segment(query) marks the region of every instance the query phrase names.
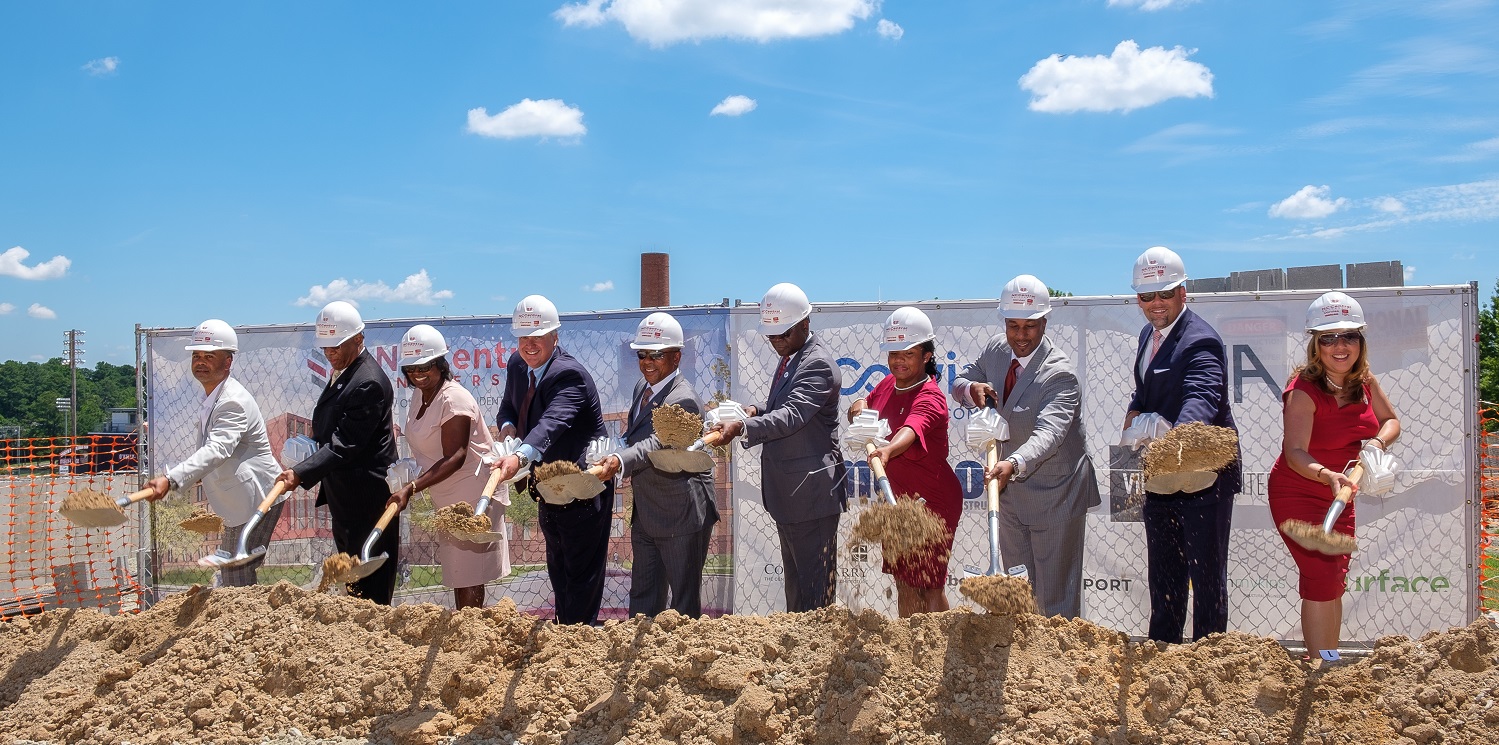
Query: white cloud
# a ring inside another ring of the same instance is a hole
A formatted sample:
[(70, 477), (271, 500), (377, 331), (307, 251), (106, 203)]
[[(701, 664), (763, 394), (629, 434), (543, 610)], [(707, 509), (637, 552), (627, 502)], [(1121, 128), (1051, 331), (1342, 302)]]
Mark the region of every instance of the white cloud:
[(14, 305), (10, 303), (0, 302), (0, 315), (8, 314), (14, 311), (15, 307)]
[(349, 281), (343, 278), (336, 279), (325, 285), (316, 285), (310, 288), (307, 295), (298, 299), (295, 304), (300, 306), (321, 307), (334, 300), (345, 300), (357, 305), (362, 300), (370, 300), (421, 305), (435, 305), (454, 296), (451, 290), (432, 291), (433, 284), (424, 268), (417, 273), (408, 276), (393, 289), (381, 281), (371, 283), (360, 280)]
[(1499, 136), (1481, 141), (1469, 143), (1458, 152), (1453, 154), (1439, 157), (1434, 159), (1438, 162), (1470, 162), (1492, 158), (1499, 154)]
[(1141, 11), (1154, 11), (1174, 7), (1181, 7), (1195, 3), (1198, 0), (1108, 0), (1108, 6), (1138, 7)]
[(1394, 199), (1405, 207), (1400, 213), (1385, 213), (1376, 219), (1342, 226), (1324, 227), (1313, 230), (1297, 230), (1277, 238), (1283, 239), (1336, 237), (1353, 233), (1383, 230), (1416, 223), (1437, 222), (1475, 222), (1499, 220), (1499, 179), (1420, 188), (1377, 200), (1376, 205), (1386, 199)]
[(1413, 266), (1405, 265), (1402, 267), (1403, 271), (1404, 283), (1408, 285), (1413, 282), (1417, 268)]
[(1387, 196), (1376, 200), (1374, 207), (1380, 211), (1388, 213), (1400, 213), (1405, 211), (1405, 205), (1398, 199)]
[(85, 64), (81, 69), (93, 76), (108, 76), (116, 73), (120, 62), (119, 58), (114, 56), (110, 56), (104, 58), (92, 60)]
[(64, 256), (59, 255), (33, 266), (26, 266), (23, 262), (30, 256), (30, 252), (18, 245), (0, 253), (0, 276), (10, 276), (27, 280), (49, 280), (64, 277), (72, 261)]
[(1186, 59), (1196, 52), (1179, 46), (1170, 49), (1154, 47), (1143, 50), (1131, 39), (1118, 43), (1111, 56), (1065, 57), (1055, 54), (1036, 63), (1019, 81), (1020, 87), (1034, 94), (1028, 106), (1033, 111), (1052, 113), (1070, 113), (1080, 111), (1128, 111), (1153, 105), (1177, 97), (1213, 97), (1213, 75), (1206, 66)]
[(617, 22), (635, 39), (659, 47), (685, 41), (699, 41), (716, 38), (746, 39), (763, 42), (784, 38), (804, 38), (840, 33), (851, 28), (856, 21), (867, 19), (878, 10), (880, 0), (587, 0), (563, 5), (552, 14), (566, 26), (596, 27), (607, 22)]
[(483, 106), (468, 110), (467, 131), (482, 136), (507, 139), (527, 137), (580, 137), (588, 132), (582, 122), (583, 112), (559, 99), (534, 100), (527, 98), (491, 116)]
[(57, 317), (55, 312), (51, 309), (44, 306), (38, 303), (34, 303), (28, 307), (28, 315), (34, 318), (41, 319), (54, 319)]
[(1328, 199), (1331, 187), (1324, 185), (1319, 187), (1308, 185), (1289, 197), (1271, 206), (1267, 214), (1272, 217), (1288, 219), (1317, 219), (1331, 215), (1346, 206), (1348, 201), (1346, 198)]
[(614, 284), (612, 280), (605, 280), (607, 281), (597, 282), (590, 285), (584, 285), (582, 289), (588, 292), (604, 292), (614, 290)]
[(727, 97), (711, 110), (710, 116), (719, 115), (736, 117), (757, 109), (757, 100), (741, 95), (732, 95)]
[(895, 41), (899, 41), (904, 36), (904, 30), (900, 25), (883, 18), (878, 21), (876, 29), (878, 34), (882, 37)]

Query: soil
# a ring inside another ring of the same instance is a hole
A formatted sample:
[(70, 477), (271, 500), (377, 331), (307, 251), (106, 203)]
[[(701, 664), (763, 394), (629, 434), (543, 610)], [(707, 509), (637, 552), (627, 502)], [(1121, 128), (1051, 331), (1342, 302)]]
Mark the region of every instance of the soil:
[(1032, 585), (1027, 580), (1005, 575), (996, 575), (963, 578), (959, 583), (959, 592), (992, 614), (1001, 615), (1032, 613), (1037, 612)]
[(447, 534), (460, 533), (477, 533), (490, 531), (492, 527), (491, 519), (486, 515), (474, 515), (474, 506), (461, 501), (453, 505), (440, 508), (435, 513), (433, 524), (436, 530)]
[(338, 552), (328, 557), (323, 563), (320, 581), (315, 591), (319, 593), (325, 592), (335, 585), (356, 581), (358, 578), (353, 571), (360, 563), (360, 559), (345, 552)]
[(1377, 743), (1492, 743), (1499, 735), (1499, 632), (1490, 620), (1420, 638), (1385, 637), (1367, 658), (1318, 667), (1298, 661), (1271, 640), (1232, 632), (1177, 646), (1129, 642), (1123, 635), (1084, 621), (952, 611), (901, 620), (835, 607), (808, 613), (690, 620), (671, 612), (593, 627), (562, 626), (517, 613), (512, 602), (455, 612), (427, 604), (387, 608), (354, 598), (309, 593), (285, 583), (273, 586), (191, 591), (170, 597), (140, 615), (117, 617), (86, 610), (61, 610), (0, 624), (0, 739), (118, 744), (307, 742), (307, 738), (346, 738), (384, 743), (764, 743)]
[[(901, 495), (893, 506), (881, 500), (863, 509), (850, 535), (854, 542), (880, 545), (884, 556), (893, 561), (898, 562), (915, 554), (929, 552), (935, 545), (948, 550), (949, 540), (947, 529), (942, 520), (922, 503), (906, 495)], [(946, 567), (945, 556), (937, 565)]]
[(104, 509), (120, 511), (114, 500), (101, 492), (88, 489), (83, 489), (69, 494), (59, 506), (59, 511), (80, 511)]
[(1330, 555), (1346, 555), (1354, 553), (1357, 549), (1357, 542), (1354, 536), (1335, 531), (1331, 533), (1324, 533), (1322, 525), (1298, 520), (1288, 519), (1281, 522), (1278, 528), (1288, 537), (1304, 548)]
[(1196, 471), (1215, 472), (1231, 464), (1238, 454), (1238, 435), (1234, 429), (1204, 424), (1200, 422), (1190, 422), (1173, 428), (1165, 435), (1147, 445), (1143, 458), (1144, 478), (1149, 481), (1154, 475)]
[(221, 518), (201, 506), (199, 506), (186, 518), (179, 523), (179, 527), (192, 532), (203, 534), (219, 533), (223, 530), (224, 524)]
[(684, 450), (691, 446), (702, 434), (703, 422), (701, 417), (675, 404), (666, 404), (653, 409), (651, 413), (653, 430), (664, 447)]

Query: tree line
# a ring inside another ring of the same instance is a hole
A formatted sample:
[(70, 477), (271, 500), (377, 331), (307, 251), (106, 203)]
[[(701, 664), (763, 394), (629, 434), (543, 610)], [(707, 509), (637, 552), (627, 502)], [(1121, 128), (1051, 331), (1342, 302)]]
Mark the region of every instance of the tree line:
[[(69, 412), (58, 410), (55, 399), (71, 397), (71, 371), (58, 357), (44, 363), (9, 361), (0, 363), (0, 429), (8, 435), (18, 429), (21, 437), (31, 438), (67, 436), (71, 421)], [(135, 368), (130, 365), (117, 365), (101, 362), (91, 369), (80, 367), (77, 376), (79, 434), (102, 430), (108, 419), (107, 409), (136, 406)]]

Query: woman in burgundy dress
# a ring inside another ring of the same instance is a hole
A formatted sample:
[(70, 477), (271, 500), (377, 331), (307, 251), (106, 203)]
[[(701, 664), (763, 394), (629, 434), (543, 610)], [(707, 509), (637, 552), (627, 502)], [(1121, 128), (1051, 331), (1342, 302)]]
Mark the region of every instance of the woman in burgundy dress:
[[(1369, 368), (1363, 311), (1357, 301), (1340, 291), (1323, 294), (1308, 309), (1306, 327), (1309, 335), (1305, 363), (1295, 371), (1284, 393), (1284, 447), (1268, 478), (1269, 507), (1276, 526), (1289, 519), (1321, 525), (1336, 492), (1346, 485), (1357, 492), (1357, 486), (1344, 473), (1367, 441), (1384, 450), (1399, 436), (1401, 429), (1396, 413)], [(1343, 599), (1350, 556), (1325, 554), (1304, 548), (1281, 534), (1299, 569), (1303, 637), (1310, 657), (1339, 647)], [(1336, 522), (1334, 530), (1352, 537), (1354, 530), (1354, 511), (1352, 501)]]
[(893, 490), (899, 497), (924, 498), (926, 507), (941, 519), (947, 528), (945, 539), (894, 563), (886, 559), (882, 571), (895, 577), (899, 617), (921, 612), (940, 612), (949, 608), (945, 590), (948, 562), (961, 510), (962, 487), (948, 460), (949, 415), (946, 398), (938, 383), (933, 325), (924, 313), (914, 307), (901, 307), (887, 319), (881, 351), (886, 352), (889, 372), (866, 398), (855, 401), (848, 412), (850, 420), (867, 407), (880, 412), (880, 418), (889, 422), (892, 433), (890, 442), (869, 456), (883, 461)]

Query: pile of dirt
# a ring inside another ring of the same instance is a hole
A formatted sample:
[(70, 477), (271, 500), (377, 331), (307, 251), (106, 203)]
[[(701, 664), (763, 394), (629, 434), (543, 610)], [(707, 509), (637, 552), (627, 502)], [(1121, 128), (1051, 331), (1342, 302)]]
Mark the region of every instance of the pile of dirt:
[(179, 523), (179, 527), (192, 532), (203, 534), (212, 534), (221, 532), (224, 527), (223, 519), (200, 505), (196, 507), (190, 515)]
[(1367, 660), (1317, 669), (1296, 660), (1270, 640), (1230, 632), (1180, 647), (1135, 642), (1087, 622), (953, 611), (901, 620), (835, 607), (809, 613), (689, 620), (672, 613), (591, 627), (559, 626), (517, 613), (513, 604), (454, 612), (424, 604), (387, 609), (361, 600), (308, 593), (284, 583), (271, 587), (189, 591), (130, 618), (69, 609), (0, 625), (0, 733), (7, 740), (104, 743), (251, 743), (296, 736), (364, 738), (377, 742), (636, 743), (904, 743), (1493, 742), (1499, 727), (1499, 631), (1488, 621), (1416, 640), (1385, 638)]
[(490, 531), (492, 527), (492, 522), (488, 515), (474, 515), (474, 506), (461, 501), (453, 505), (443, 507), (436, 510), (433, 524), (436, 530), (449, 534), (458, 533), (478, 533)]
[(651, 413), (653, 430), (664, 447), (684, 450), (696, 442), (703, 429), (703, 422), (700, 416), (676, 404), (667, 404), (655, 408)]
[(991, 613), (1000, 615), (1037, 612), (1033, 589), (1027, 580), (1006, 575), (995, 575), (963, 578), (959, 585), (960, 593)]

